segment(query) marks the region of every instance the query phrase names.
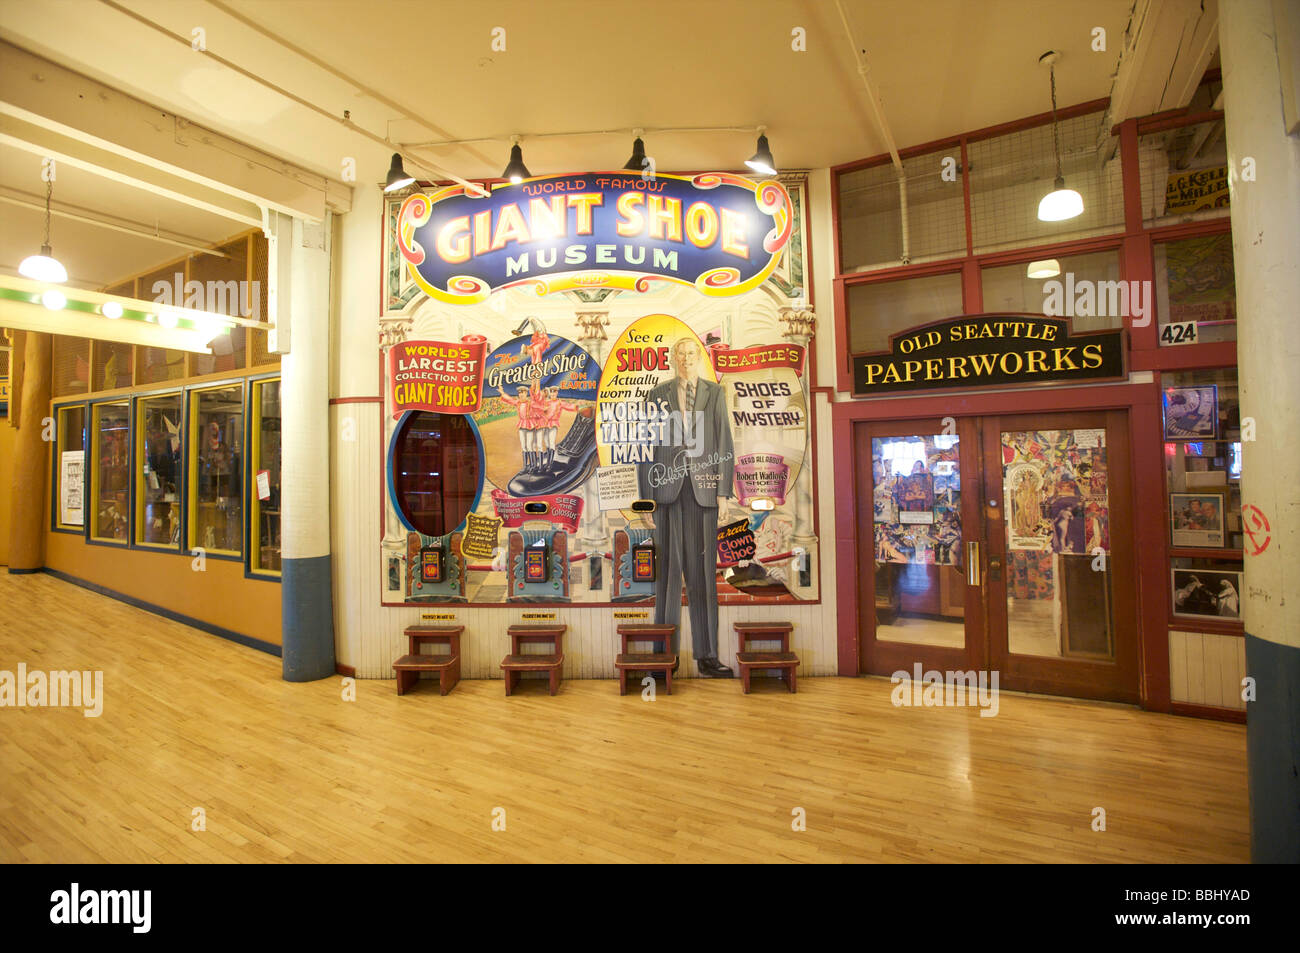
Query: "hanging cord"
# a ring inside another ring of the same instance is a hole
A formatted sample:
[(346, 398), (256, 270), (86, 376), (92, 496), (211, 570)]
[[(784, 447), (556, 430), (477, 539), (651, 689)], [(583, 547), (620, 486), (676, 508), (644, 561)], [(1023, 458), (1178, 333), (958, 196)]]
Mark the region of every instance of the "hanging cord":
[(1056, 164), (1056, 176), (1058, 180), (1063, 178), (1059, 134), (1059, 126), (1057, 120), (1057, 99), (1053, 64), (1049, 67), (1050, 75), (1054, 145)]
[(47, 179), (47, 191), (45, 207), (45, 225), (44, 240), (43, 244), (47, 247), (50, 243), (50, 229), (51, 213), (50, 208), (51, 204), (52, 184), (52, 178)]

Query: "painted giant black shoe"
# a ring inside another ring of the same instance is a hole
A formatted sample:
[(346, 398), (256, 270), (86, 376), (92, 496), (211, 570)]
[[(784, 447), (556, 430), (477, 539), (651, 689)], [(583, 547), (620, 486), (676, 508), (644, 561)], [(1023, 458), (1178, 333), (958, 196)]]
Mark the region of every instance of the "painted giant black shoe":
[(575, 418), (568, 432), (556, 447), (553, 455), (548, 463), (533, 470), (523, 469), (510, 480), (506, 490), (515, 497), (525, 497), (566, 492), (586, 480), (594, 471), (597, 464), (596, 434), (594, 417), (579, 413)]

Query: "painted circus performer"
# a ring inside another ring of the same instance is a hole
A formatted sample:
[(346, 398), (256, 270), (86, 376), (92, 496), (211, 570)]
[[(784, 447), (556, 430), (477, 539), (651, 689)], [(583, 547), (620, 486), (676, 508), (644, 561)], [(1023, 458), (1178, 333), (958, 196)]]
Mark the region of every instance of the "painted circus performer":
[(526, 353), (533, 364), (540, 364), (549, 345), (549, 337), (539, 318), (529, 316), (512, 332), (516, 335), (521, 335), (530, 325), (533, 332), (529, 341), (523, 348), (521, 353)]
[(556, 442), (561, 415), (565, 411), (578, 412), (582, 409), (578, 405), (559, 399), (559, 387), (552, 386), (544, 389), (543, 394), (538, 403), (537, 422), (537, 431), (542, 459), (540, 467), (544, 469), (549, 466), (555, 456)]
[[(525, 469), (531, 472), (535, 466), (536, 429), (534, 423), (536, 413), (535, 406), (536, 398), (529, 388), (520, 386), (517, 390), (517, 396), (512, 398), (504, 393), (500, 395), (500, 400), (516, 408), (517, 430)], [(534, 381), (533, 388), (538, 387)]]

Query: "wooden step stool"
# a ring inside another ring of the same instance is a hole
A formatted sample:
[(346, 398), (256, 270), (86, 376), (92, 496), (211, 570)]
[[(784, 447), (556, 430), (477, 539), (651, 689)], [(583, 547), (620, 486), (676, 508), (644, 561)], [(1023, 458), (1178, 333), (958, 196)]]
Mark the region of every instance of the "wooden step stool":
[[(654, 672), (660, 671), (664, 672), (666, 692), (672, 694), (672, 674), (677, 665), (677, 655), (671, 651), (672, 641), (676, 628), (674, 624), (624, 623), (616, 626), (621, 642), (621, 653), (616, 656), (615, 665), (619, 679), (620, 695), (626, 695), (628, 673), (634, 671)], [(631, 642), (663, 643), (664, 652), (633, 653), (628, 649)]]
[[(566, 624), (518, 624), (509, 626), (508, 631), (511, 641), (511, 653), (504, 658), (501, 665), (504, 674), (506, 695), (510, 696), (518, 683), (520, 673), (528, 671), (544, 671), (549, 673), (549, 691), (552, 696), (557, 695), (563, 659), (562, 639), (568, 625)], [(551, 654), (526, 655), (522, 653), (522, 646), (528, 643), (550, 643), (553, 649)]]
[[(799, 664), (798, 656), (790, 650), (790, 639), (793, 626), (789, 623), (746, 623), (736, 622), (734, 626), (740, 650), (736, 657), (740, 670), (744, 694), (750, 693), (752, 668), (783, 671), (789, 691), (794, 694), (797, 689), (797, 668)], [(750, 641), (771, 641), (780, 640), (781, 651), (746, 651)]]
[[(446, 696), (460, 679), (460, 639), (464, 626), (413, 625), (406, 628), (405, 632), (409, 645), (409, 652), (392, 663), (397, 679), (397, 694), (402, 695), (415, 685), (422, 671), (438, 671), (440, 695)], [(448, 654), (428, 655), (419, 653), (421, 644), (446, 644), (449, 648)]]

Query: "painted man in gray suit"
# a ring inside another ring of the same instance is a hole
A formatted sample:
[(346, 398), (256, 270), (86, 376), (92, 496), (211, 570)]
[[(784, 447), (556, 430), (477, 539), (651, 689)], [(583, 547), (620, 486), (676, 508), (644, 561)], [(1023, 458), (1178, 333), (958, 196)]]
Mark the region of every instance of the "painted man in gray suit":
[[(651, 390), (645, 401), (675, 413), (674, 425), (666, 429), (666, 439), (654, 446), (652, 462), (638, 465), (640, 495), (657, 503), (652, 517), (657, 563), (655, 586), (655, 623), (680, 625), (682, 580), (686, 587), (694, 654), (699, 672), (707, 677), (732, 677), (732, 670), (718, 662), (718, 608), (716, 572), (719, 500), (731, 497), (733, 490), (734, 448), (724, 393), (721, 385), (698, 378), (699, 364), (704, 357), (697, 339), (685, 336), (674, 343), (670, 360), (676, 376)], [(679, 638), (675, 637), (672, 650), (678, 652)]]

